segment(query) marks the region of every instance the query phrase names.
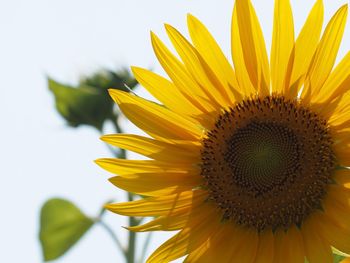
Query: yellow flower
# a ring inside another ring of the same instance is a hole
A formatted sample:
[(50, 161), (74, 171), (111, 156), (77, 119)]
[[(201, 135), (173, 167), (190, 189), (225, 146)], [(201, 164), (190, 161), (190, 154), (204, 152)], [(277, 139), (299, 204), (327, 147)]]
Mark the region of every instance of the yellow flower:
[(236, 0), (232, 21), (232, 49), (233, 69), (214, 39), (200, 21), (191, 15), (187, 16), (191, 43), (170, 25), (166, 25), (166, 31), (181, 60), (172, 54), (155, 34), (151, 35), (154, 51), (170, 80), (142, 68), (132, 67), (135, 77), (161, 104), (155, 103), (121, 91), (111, 90), (110, 94), (127, 117), (151, 137), (122, 134), (103, 136), (103, 140), (112, 145), (136, 152), (150, 158), (146, 160), (101, 159), (96, 162), (105, 169), (117, 175), (109, 180), (119, 188), (148, 197), (136, 201), (109, 205), (108, 209), (122, 215), (152, 218), (147, 224), (129, 228), (133, 231), (179, 231), (149, 257), (148, 262), (168, 262), (187, 255), (185, 262), (303, 263), (306, 258), (309, 263), (332, 262), (332, 248), (350, 254), (350, 171), (344, 167), (350, 166), (350, 53), (333, 69), (346, 22), (347, 5), (340, 8), (328, 23), (321, 37), (323, 22), (323, 1), (317, 0), (298, 37), (294, 40), (294, 28), (291, 8), (288, 0), (276, 0), (270, 61), (267, 55), (264, 38), (254, 9), (249, 0)]

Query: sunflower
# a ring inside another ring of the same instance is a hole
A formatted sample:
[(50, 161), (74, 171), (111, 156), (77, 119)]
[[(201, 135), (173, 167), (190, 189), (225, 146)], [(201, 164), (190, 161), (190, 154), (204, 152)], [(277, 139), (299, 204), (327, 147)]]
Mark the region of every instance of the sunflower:
[(173, 55), (155, 34), (151, 33), (152, 44), (157, 58), (169, 77), (168, 79), (142, 68), (132, 67), (135, 77), (160, 103), (152, 102), (135, 95), (112, 89), (110, 94), (127, 118), (150, 136), (146, 137), (129, 134), (107, 135), (101, 138), (109, 144), (144, 155), (147, 160), (98, 159), (97, 163), (105, 169), (117, 175), (109, 180), (117, 187), (146, 197), (135, 201), (108, 205), (108, 209), (124, 216), (152, 217), (150, 221), (142, 225), (130, 227), (130, 231), (179, 231), (152, 253), (147, 262), (169, 262), (184, 256), (185, 262), (296, 263), (308, 263), (332, 262), (332, 248), (350, 254), (350, 172), (347, 168), (350, 164), (350, 52), (334, 67), (346, 22), (347, 5), (342, 6), (332, 17), (321, 36), (324, 9), (322, 0), (316, 1), (299, 35), (295, 40), (292, 11), (288, 0), (276, 0), (275, 5), (271, 54), (269, 60), (260, 24), (250, 0), (237, 0), (233, 11), (231, 39), (233, 67), (203, 24), (192, 15), (188, 15), (189, 41), (170, 25), (166, 25), (166, 31), (178, 55)]

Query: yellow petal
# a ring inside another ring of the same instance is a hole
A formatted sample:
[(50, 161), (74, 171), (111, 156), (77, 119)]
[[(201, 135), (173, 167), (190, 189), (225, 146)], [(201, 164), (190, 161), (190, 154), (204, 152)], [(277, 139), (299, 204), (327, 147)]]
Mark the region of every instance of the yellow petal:
[(340, 169), (342, 170), (337, 170), (334, 176), (335, 181), (340, 185), (346, 187), (346, 188), (350, 188), (350, 170), (348, 169)]
[(239, 91), (246, 97), (253, 95), (251, 94), (256, 94), (258, 87), (253, 85), (250, 79), (245, 63), (241, 41), (239, 29), (238, 25), (237, 10), (236, 5), (233, 12), (232, 22), (231, 37), (231, 52), (233, 61), (235, 68), (237, 80), (239, 84)]
[(215, 102), (218, 109), (222, 106), (222, 107), (226, 107), (230, 105), (230, 101), (229, 96), (226, 92), (226, 90), (211, 69), (198, 52), (176, 29), (171, 26), (166, 24), (165, 25), (167, 33), (177, 52), (180, 56), (186, 67), (192, 76), (197, 82), (210, 101)]
[(317, 95), (328, 77), (333, 67), (336, 58), (343, 34), (346, 22), (347, 13), (348, 7), (345, 5), (339, 9), (328, 24), (323, 35), (321, 40), (318, 46), (314, 57), (307, 74), (310, 79), (310, 87), (306, 87), (311, 89), (312, 95)]
[[(211, 246), (212, 241), (213, 237), (212, 236), (210, 237), (202, 243), (202, 245), (195, 250), (189, 254), (183, 262), (184, 263), (194, 263), (198, 262), (205, 263), (210, 263), (212, 259), (208, 257), (207, 257), (206, 253)], [(216, 234), (218, 233), (214, 233), (214, 236), (218, 235)]]
[(185, 97), (189, 100), (199, 109), (203, 112), (210, 112), (215, 111), (215, 107), (204, 92), (202, 88), (196, 82), (189, 73), (183, 64), (171, 53), (157, 36), (153, 33), (151, 33), (152, 46), (157, 57), (159, 61), (162, 66), (174, 83)]
[[(219, 228), (213, 235), (209, 237), (203, 245), (188, 255), (184, 263), (197, 263), (195, 262), (208, 263), (217, 262), (224, 263), (228, 263), (232, 262), (229, 256), (231, 253), (232, 247), (228, 243), (229, 240), (232, 239), (231, 233), (228, 229), (227, 225), (221, 224)], [(223, 246), (223, 242), (225, 242), (225, 246)], [(227, 249), (228, 246), (231, 249)]]
[(209, 241), (208, 247), (206, 251), (197, 251), (192, 255), (190, 254), (188, 258), (185, 262), (200, 262), (207, 263), (218, 262), (223, 263), (238, 262), (253, 263), (256, 256), (257, 249), (258, 243), (258, 235), (256, 231), (251, 229), (244, 229), (238, 226), (235, 226), (231, 224), (222, 224), (219, 230), (214, 233)]
[(259, 234), (259, 241), (257, 253), (254, 263), (269, 263), (273, 262), (274, 254), (274, 237), (272, 231), (265, 231)]
[[(340, 114), (343, 109), (347, 106), (344, 99), (344, 95), (336, 99), (326, 104), (327, 103), (314, 103), (309, 105), (310, 109), (312, 110), (324, 119), (327, 120), (329, 125), (331, 126), (335, 126), (337, 124), (333, 124), (334, 120), (339, 119)], [(309, 92), (309, 96), (308, 94), (305, 98), (308, 97), (307, 100), (309, 104), (311, 97), (311, 92)], [(309, 80), (307, 84), (308, 86), (309, 84)], [(308, 89), (306, 90), (311, 91), (312, 90)], [(306, 99), (305, 102), (306, 104)]]
[[(174, 163), (169, 163), (152, 160), (133, 160), (110, 158), (102, 158), (95, 161), (99, 166), (108, 171), (112, 173), (120, 175), (136, 173), (183, 173), (188, 174), (192, 169), (192, 174), (195, 169), (198, 169), (193, 166), (190, 166), (183, 164), (182, 165)], [(200, 173), (197, 170), (196, 173)]]
[[(332, 113), (328, 116), (327, 114), (329, 124), (333, 126), (337, 126), (338, 125), (342, 123), (340, 122), (346, 121), (350, 119), (348, 115), (349, 111), (350, 103), (349, 99), (350, 97), (350, 92), (346, 92), (340, 97), (328, 104), (337, 103), (331, 112)], [(327, 110), (327, 105), (323, 107)]]
[[(336, 109), (333, 110), (328, 118), (328, 122), (330, 125), (333, 131), (336, 131), (337, 133), (341, 131), (345, 132), (349, 132), (350, 123), (349, 110), (350, 105), (349, 100), (350, 96), (350, 92), (346, 92), (343, 96), (338, 98), (329, 104), (336, 103)], [(325, 110), (327, 109), (327, 106), (324, 106)]]
[(344, 228), (338, 225), (328, 217), (324, 215), (319, 216), (319, 217), (317, 222), (319, 227), (319, 231), (324, 238), (328, 241), (330, 245), (343, 252), (349, 254), (350, 252), (350, 230)]
[(217, 220), (217, 215), (213, 214), (207, 213), (207, 215), (197, 220), (192, 220), (191, 225), (184, 229), (167, 241), (162, 245), (148, 258), (147, 263), (169, 262), (190, 253), (195, 250), (212, 235), (215, 233), (218, 226), (219, 225), (212, 222)]
[(322, 262), (327, 263), (332, 263), (333, 261), (332, 251), (330, 245), (323, 239), (322, 235), (320, 235), (318, 227), (315, 221), (317, 221), (317, 217), (311, 216), (302, 226), (301, 230), (302, 232), (304, 247), (307, 259), (309, 263), (318, 263)]
[(172, 82), (146, 69), (141, 68), (137, 67), (131, 67), (132, 71), (137, 81), (144, 87), (157, 99), (170, 109), (178, 113), (183, 114), (186, 116), (194, 116), (199, 115), (204, 113), (194, 105), (193, 105), (191, 101), (186, 98)]
[(349, 167), (350, 165), (350, 146), (348, 143), (345, 147), (345, 145), (342, 147), (335, 147), (335, 154), (340, 165)]
[(349, 90), (350, 78), (350, 51), (346, 55), (334, 70), (324, 84), (320, 91), (315, 100), (318, 102), (328, 103), (339, 96), (342, 96), (345, 92)]
[(207, 203), (209, 202), (204, 202), (199, 199), (193, 202), (191, 207), (186, 207), (178, 209), (166, 215), (158, 217), (151, 221), (144, 224), (132, 227), (128, 227), (129, 230), (138, 232), (151, 231), (163, 230), (164, 231), (170, 231), (182, 229), (189, 225), (193, 220), (197, 220), (199, 218), (203, 219), (203, 214), (209, 210), (213, 212), (210, 213), (216, 213), (217, 208), (212, 204)]
[(158, 138), (185, 140), (198, 140), (202, 135), (202, 130), (198, 126), (177, 114), (156, 103), (144, 99), (126, 92), (113, 89), (109, 90), (111, 96), (119, 106), (128, 119), (141, 129), (153, 137)]
[[(293, 85), (301, 78), (303, 78), (306, 73), (318, 44), (322, 28), (323, 22), (324, 11), (323, 0), (317, 0), (308, 17), (296, 41), (295, 46), (295, 56), (294, 58), (292, 75), (290, 80), (290, 84)], [(299, 82), (290, 97), (296, 97), (299, 88), (302, 82)]]
[(160, 216), (169, 215), (176, 212), (180, 209), (188, 208), (190, 210), (194, 202), (204, 201), (207, 197), (207, 193), (204, 191), (195, 190), (197, 191), (187, 191), (166, 196), (154, 197), (145, 198), (140, 200), (129, 202), (119, 203), (106, 205), (106, 208), (113, 212), (123, 215), (134, 216)]
[(223, 53), (221, 49), (213, 37), (204, 25), (195, 17), (189, 14), (188, 17), (188, 26), (190, 35), (195, 47), (204, 59), (211, 67), (216, 76), (217, 76), (225, 88), (228, 95), (230, 99), (231, 103), (241, 99), (241, 95), (238, 90), (238, 84), (236, 78), (235, 73), (232, 67)]
[(234, 236), (230, 239), (235, 239), (234, 244), (231, 244), (232, 249), (231, 262), (240, 262), (253, 263), (256, 257), (256, 255), (258, 247), (258, 234), (256, 230), (254, 229), (248, 229), (240, 227), (237, 228), (236, 236)]
[(275, 243), (274, 242), (275, 250), (274, 262), (277, 263), (279, 262), (294, 263), (304, 263), (304, 252), (302, 236), (300, 232), (296, 227), (297, 226), (293, 226), (288, 229), (287, 233), (281, 230), (276, 232)]
[(257, 87), (261, 95), (269, 95), (269, 82), (270, 78), (269, 67), (265, 43), (264, 39), (259, 22), (254, 9), (251, 4), (250, 0), (237, 0), (236, 3), (237, 21), (239, 32), (240, 40), (242, 48), (244, 61), (253, 86)]
[(289, 0), (276, 0), (275, 2), (274, 17), (273, 34), (271, 50), (271, 57), (270, 61), (271, 65), (271, 71), (272, 89), (274, 92), (281, 93), (283, 90), (287, 69), (290, 57), (294, 44), (294, 28), (292, 11), (290, 5)]
[[(339, 133), (343, 133), (348, 132), (350, 131), (350, 125), (344, 125), (346, 126), (341, 125), (339, 126), (332, 126), (332, 128), (331, 128), (333, 132)], [(344, 98), (346, 94), (345, 93), (343, 97), (342, 95), (342, 99)], [(350, 92), (348, 92), (349, 94), (350, 96)]]
[(134, 174), (127, 176), (116, 176), (109, 179), (110, 182), (116, 186), (126, 191), (141, 195), (150, 196), (162, 196), (191, 190), (202, 183), (201, 176), (182, 176), (185, 175), (180, 173), (178, 177), (177, 174), (170, 174), (173, 176), (162, 176), (162, 174), (144, 174)]
[(200, 150), (201, 148), (199, 143), (187, 141), (183, 142), (179, 141), (174, 144), (172, 143), (166, 142), (131, 134), (114, 134), (112, 135), (106, 135), (101, 137), (102, 140), (114, 146), (131, 151), (141, 154), (147, 157), (161, 161), (180, 162), (188, 162), (195, 163), (200, 160)]
[(327, 196), (325, 199), (323, 203), (323, 207), (325, 212), (330, 219), (340, 226), (344, 228), (350, 229), (350, 224), (349, 226), (350, 218), (350, 208), (348, 200), (348, 195), (345, 191), (345, 189), (341, 186), (330, 186), (327, 192)]

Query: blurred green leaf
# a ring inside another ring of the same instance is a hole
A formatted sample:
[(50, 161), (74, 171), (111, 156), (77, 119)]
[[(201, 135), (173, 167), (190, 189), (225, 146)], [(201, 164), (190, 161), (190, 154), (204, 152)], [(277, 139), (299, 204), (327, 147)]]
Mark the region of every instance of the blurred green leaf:
[(116, 114), (114, 111), (114, 104), (108, 93), (108, 89), (112, 88), (122, 90), (128, 92), (135, 87), (137, 83), (127, 70), (122, 70), (117, 72), (103, 71), (96, 73), (89, 77), (83, 78), (77, 87), (74, 87), (57, 82), (51, 79), (48, 79), (48, 85), (55, 98), (56, 104), (56, 108), (60, 114), (67, 122), (70, 126), (75, 127), (83, 124), (92, 126), (101, 131), (104, 123), (107, 119), (115, 120)]
[(345, 257), (341, 255), (335, 254), (333, 254), (333, 257), (334, 263), (338, 263), (342, 261), (344, 258), (345, 260)]
[(333, 254), (334, 263), (336, 263), (340, 262), (347, 257), (349, 257), (349, 255), (340, 251), (335, 248), (332, 248)]
[(92, 87), (88, 86), (81, 86), (76, 88), (61, 84), (49, 78), (49, 89), (54, 93), (56, 104), (56, 108), (61, 115), (71, 126), (76, 127), (82, 124), (91, 125), (101, 131), (104, 121), (111, 116), (113, 109), (113, 102), (108, 96), (107, 91), (99, 91)]
[(137, 84), (137, 82), (134, 78), (129, 72), (128, 70), (124, 69), (115, 72), (104, 70), (96, 73), (91, 76), (83, 78), (80, 82), (81, 85), (86, 85), (100, 89), (104, 89), (104, 90), (112, 88), (128, 92), (131, 91), (125, 87), (125, 85), (131, 89), (135, 88)]
[[(333, 263), (340, 263), (343, 259), (347, 258), (343, 256), (338, 254), (333, 254)], [(306, 258), (304, 263), (309, 263), (307, 259)]]
[(47, 261), (55, 259), (61, 256), (75, 244), (86, 232), (89, 228), (93, 225), (94, 221), (85, 215), (71, 202), (63, 199), (54, 198), (47, 201), (43, 206), (41, 210), (40, 227), (40, 240), (43, 252), (44, 260)]

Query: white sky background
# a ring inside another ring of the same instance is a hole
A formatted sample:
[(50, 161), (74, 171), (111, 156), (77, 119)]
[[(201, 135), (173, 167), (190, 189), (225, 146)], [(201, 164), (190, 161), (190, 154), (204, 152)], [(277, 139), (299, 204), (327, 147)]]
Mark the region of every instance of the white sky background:
[[(73, 129), (66, 127), (64, 122), (56, 112), (53, 99), (47, 88), (46, 74), (61, 82), (76, 83), (80, 76), (101, 68), (117, 69), (122, 66), (136, 65), (161, 71), (152, 52), (149, 36), (149, 30), (154, 30), (164, 41), (165, 37), (163, 23), (168, 22), (186, 33), (186, 14), (190, 12), (200, 18), (209, 28), (225, 51), (229, 56), (230, 30), (230, 23), (233, 0), (40, 0), (0, 0), (0, 89), (1, 93), (0, 114), (1, 118), (0, 141), (0, 174), (1, 178), (0, 191), (0, 206), (1, 210), (0, 225), (0, 262), (42, 262), (40, 247), (37, 238), (40, 205), (48, 198), (59, 196), (72, 200), (89, 215), (96, 215), (102, 203), (112, 198), (123, 200), (124, 194), (106, 181), (110, 175), (103, 171), (92, 162), (95, 158), (111, 156), (104, 144), (99, 140), (99, 135), (95, 130), (84, 127)], [(94, 227), (68, 254), (56, 261), (69, 263), (78, 262), (122, 262), (109, 236), (99, 227)], [(271, 36), (273, 0), (254, 1), (269, 47)], [(314, 1), (294, 0), (293, 4), (296, 28), (298, 33)], [(325, 0), (326, 22), (341, 4), (347, 3), (343, 0)], [(120, 227), (125, 224), (123, 217), (111, 214), (106, 219), (121, 235), (126, 232)], [(349, 22), (339, 56), (343, 56), (350, 47), (350, 27)], [(154, 237), (148, 254), (167, 237), (164, 233)], [(128, 126), (129, 132), (136, 132), (132, 126)], [(145, 94), (142, 90), (138, 89), (137, 94)]]

